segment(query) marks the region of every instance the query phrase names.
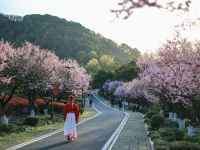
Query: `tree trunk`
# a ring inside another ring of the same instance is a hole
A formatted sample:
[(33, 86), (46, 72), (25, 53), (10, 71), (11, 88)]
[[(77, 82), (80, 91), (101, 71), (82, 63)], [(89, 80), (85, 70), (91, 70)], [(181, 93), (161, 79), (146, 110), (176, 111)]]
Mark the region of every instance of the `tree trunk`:
[(188, 136), (191, 137), (194, 135), (194, 130), (193, 125), (189, 125), (188, 130)]
[(169, 112), (169, 120), (172, 120), (173, 118), (173, 112)]
[(33, 117), (35, 116), (35, 112), (33, 108), (30, 113), (30, 116)]
[(47, 115), (48, 111), (48, 109), (46, 107), (44, 110), (44, 114)]
[(185, 119), (179, 118), (178, 117), (179, 130), (181, 131), (185, 129)]
[(173, 118), (172, 119), (173, 121), (177, 121), (177, 114), (175, 113), (173, 113)]
[(1, 123), (4, 125), (8, 125), (9, 120), (10, 119), (5, 116), (7, 115), (3, 115), (2, 117), (1, 115)]
[(160, 115), (163, 115), (163, 111), (164, 112), (161, 108), (160, 110)]

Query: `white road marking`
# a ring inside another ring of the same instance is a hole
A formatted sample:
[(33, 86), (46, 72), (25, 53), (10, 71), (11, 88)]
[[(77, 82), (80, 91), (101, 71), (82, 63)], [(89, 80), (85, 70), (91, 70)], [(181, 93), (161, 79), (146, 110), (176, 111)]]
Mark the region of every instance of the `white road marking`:
[[(5, 150), (15, 150), (30, 144), (43, 139), (53, 135), (59, 133), (63, 131), (63, 129), (59, 129), (57, 130), (52, 132), (41, 136), (30, 140), (14, 146), (7, 149)], [(101, 112), (93, 106), (93, 107), (98, 113), (95, 115), (84, 120), (77, 124), (78, 125), (79, 125), (98, 116), (102, 113)]]
[(113, 108), (110, 106), (104, 103), (100, 100), (99, 99), (96, 95), (94, 95), (98, 101), (107, 107), (109, 107), (111, 109), (119, 111), (125, 113), (126, 116), (124, 118), (121, 122), (117, 129), (115, 131), (105, 144), (102, 148), (101, 150), (111, 150), (119, 135), (120, 135), (120, 131), (121, 132), (129, 117), (129, 114), (123, 111)]

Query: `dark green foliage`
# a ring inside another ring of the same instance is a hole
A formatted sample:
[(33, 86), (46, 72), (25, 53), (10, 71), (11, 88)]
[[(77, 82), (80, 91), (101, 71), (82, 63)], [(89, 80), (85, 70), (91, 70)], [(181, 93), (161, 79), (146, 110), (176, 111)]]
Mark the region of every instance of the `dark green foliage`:
[(195, 128), (195, 135), (191, 137), (187, 136), (186, 135), (184, 141), (185, 139), (185, 141), (199, 143), (200, 145), (200, 128)]
[(169, 150), (169, 147), (167, 146), (157, 146), (153, 149), (158, 150)]
[(178, 128), (178, 122), (167, 119), (165, 119), (165, 121), (163, 125), (162, 126), (166, 128)]
[(4, 132), (8, 133), (12, 131), (13, 127), (14, 126), (10, 124), (8, 125), (0, 125), (0, 132)]
[(39, 123), (39, 118), (37, 117), (33, 117), (29, 116), (27, 117), (26, 118), (24, 124), (31, 126), (37, 126)]
[(160, 114), (156, 111), (150, 111), (148, 114), (147, 113), (145, 117), (150, 118), (154, 115)]
[(151, 131), (149, 135), (151, 139), (152, 140), (161, 138), (159, 132), (157, 131)]
[(94, 75), (92, 84), (93, 88), (100, 88), (98, 89), (102, 88), (102, 86), (105, 82), (105, 81), (109, 79), (114, 80), (120, 80), (126, 82), (130, 81), (138, 76), (138, 70), (136, 66), (136, 63), (133, 61), (131, 61), (131, 62), (120, 66), (120, 67), (112, 71), (110, 71), (104, 70), (104, 68), (100, 70)]
[(175, 139), (178, 141), (182, 141), (184, 138), (184, 131), (175, 130), (174, 136), (175, 134)]
[(115, 71), (115, 77), (113, 77), (117, 80), (121, 80), (125, 82), (130, 81), (138, 76), (138, 70), (136, 66), (136, 62), (134, 61), (129, 62), (131, 63), (125, 64), (121, 66), (117, 69)]
[(160, 115), (153, 115), (151, 118), (151, 119), (150, 123), (152, 128), (155, 129), (159, 129), (160, 127), (164, 122), (164, 117)]
[(36, 109), (38, 113), (43, 114), (44, 114), (44, 109), (46, 108), (45, 105), (41, 104), (43, 105), (37, 105), (37, 109)]
[(11, 17), (0, 14), (0, 38), (8, 41), (15, 44), (13, 45), (16, 47), (20, 46), (25, 40), (40, 46), (41, 48), (53, 50), (58, 56), (62, 58), (71, 57), (77, 59), (80, 64), (85, 65), (93, 58), (99, 59), (104, 53), (108, 55), (113, 56), (118, 63), (125, 63), (130, 61), (133, 57), (137, 57), (139, 55), (139, 51), (125, 44), (121, 44), (119, 47), (114, 41), (105, 38), (101, 35), (94, 32), (84, 27), (80, 24), (53, 16), (49, 15), (40, 15), (36, 14), (32, 15), (27, 15), (20, 19), (14, 19), (18, 21), (13, 21), (13, 19), (9, 19)]
[(174, 133), (175, 133), (175, 129), (173, 128), (160, 128), (159, 130), (160, 136), (164, 139), (169, 142), (176, 140)]
[(198, 144), (192, 142), (178, 141), (173, 141), (175, 142), (170, 142), (169, 145), (170, 150), (200, 150), (200, 148)]
[(85, 109), (81, 107), (80, 109), (79, 107), (79, 111), (81, 115), (84, 113)]
[(112, 72), (104, 71), (106, 70), (102, 70), (98, 71), (94, 76), (93, 79), (92, 86), (94, 89), (98, 89), (102, 88), (102, 86), (105, 82), (105, 81), (109, 79), (113, 79), (114, 74)]
[(161, 137), (167, 141), (171, 142), (177, 140), (175, 141), (180, 141), (184, 139), (184, 131), (180, 131), (176, 128), (171, 127), (167, 128), (167, 127), (165, 128), (160, 128), (159, 131)]
[(157, 150), (169, 150), (168, 143), (168, 142), (161, 139), (158, 139), (154, 140), (154, 149)]
[(17, 133), (26, 131), (26, 126), (24, 126), (21, 124), (17, 125), (17, 124), (10, 123), (9, 125), (0, 125), (0, 133), (6, 133), (17, 132)]
[(165, 118), (168, 118), (169, 116), (169, 112), (164, 111), (163, 114)]
[[(63, 114), (64, 106), (64, 104), (59, 103), (61, 104), (57, 103), (55, 104), (53, 104), (53, 112), (59, 114)], [(51, 103), (48, 107), (49, 113), (51, 110)]]
[(44, 115), (40, 116), (36, 116), (39, 118), (39, 123), (40, 127), (42, 125), (46, 126), (44, 125), (49, 125), (53, 123), (63, 121), (63, 117), (59, 115), (54, 115), (53, 119), (52, 117), (51, 119), (50, 115)]

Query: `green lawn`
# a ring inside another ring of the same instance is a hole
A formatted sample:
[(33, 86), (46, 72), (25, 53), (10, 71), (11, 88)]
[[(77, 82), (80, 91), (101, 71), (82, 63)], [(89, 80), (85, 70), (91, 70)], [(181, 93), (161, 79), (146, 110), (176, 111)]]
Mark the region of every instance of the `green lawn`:
[[(56, 130), (59, 129), (63, 128), (63, 116), (59, 115), (55, 115), (53, 121), (50, 121), (48, 122), (50, 123), (42, 125), (35, 127), (25, 126), (24, 124), (23, 128), (26, 130), (23, 132), (12, 132), (8, 134), (2, 133), (0, 131), (0, 150), (3, 150), (10, 147), (15, 145), (29, 140), (40, 136)], [(93, 109), (89, 107), (88, 107), (82, 115), (80, 115), (80, 121), (88, 118), (98, 113)], [(49, 117), (49, 120), (51, 118), (48, 116), (44, 117), (47, 118)]]

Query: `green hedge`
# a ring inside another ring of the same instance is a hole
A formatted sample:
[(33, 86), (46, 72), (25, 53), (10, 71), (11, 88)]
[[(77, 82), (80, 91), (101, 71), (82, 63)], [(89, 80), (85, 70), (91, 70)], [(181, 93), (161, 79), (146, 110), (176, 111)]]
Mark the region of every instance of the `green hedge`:
[(173, 141), (175, 142), (170, 142), (169, 145), (170, 150), (200, 150), (200, 146), (197, 144), (192, 142), (180, 141)]
[(155, 129), (159, 129), (162, 124), (163, 124), (165, 120), (163, 116), (159, 115), (153, 115), (151, 118), (151, 119), (150, 123), (152, 128)]
[(152, 140), (156, 139), (160, 139), (161, 137), (158, 131), (151, 131), (149, 134), (149, 135)]
[(169, 147), (167, 146), (158, 146), (153, 149), (155, 150), (169, 150)]
[(24, 124), (31, 126), (37, 126), (39, 123), (39, 117), (33, 117), (30, 116), (26, 117)]
[(26, 131), (26, 126), (20, 125), (18, 125), (10, 123), (9, 125), (0, 125), (0, 133), (6, 133), (17, 132), (20, 133), (18, 132), (22, 132)]
[(150, 119), (153, 115), (155, 115), (160, 114), (156, 111), (149, 111), (151, 112), (147, 113), (145, 117)]
[(184, 138), (184, 131), (180, 131), (176, 128), (160, 128), (159, 131), (161, 137), (167, 141), (171, 142), (176, 140), (177, 141), (182, 141)]

